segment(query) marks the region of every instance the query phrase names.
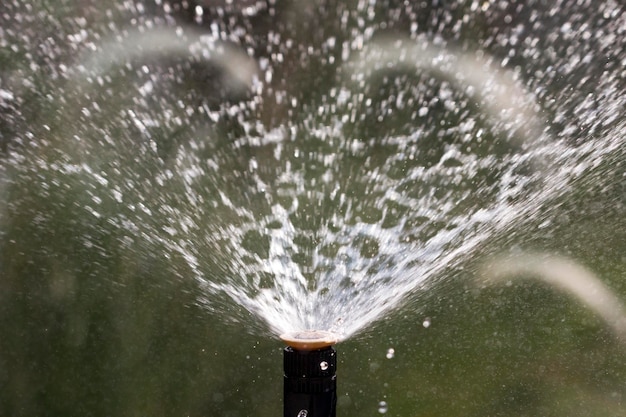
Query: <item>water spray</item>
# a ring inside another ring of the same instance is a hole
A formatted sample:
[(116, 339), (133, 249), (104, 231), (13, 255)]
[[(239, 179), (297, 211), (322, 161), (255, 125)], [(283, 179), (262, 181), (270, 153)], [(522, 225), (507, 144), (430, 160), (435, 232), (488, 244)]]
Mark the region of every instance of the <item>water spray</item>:
[(284, 350), (284, 417), (335, 417), (337, 397), (336, 392), (336, 364), (337, 352), (333, 347), (339, 340), (338, 335), (324, 331), (304, 331), (285, 334), (281, 335), (281, 339), (288, 345)]

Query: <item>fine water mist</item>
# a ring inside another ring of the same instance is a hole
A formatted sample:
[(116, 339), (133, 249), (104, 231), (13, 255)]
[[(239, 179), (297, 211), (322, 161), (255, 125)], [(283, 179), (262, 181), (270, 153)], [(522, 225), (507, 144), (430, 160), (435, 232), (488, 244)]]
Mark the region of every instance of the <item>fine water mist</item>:
[[(86, 247), (110, 251), (99, 242), (105, 226), (107, 238), (121, 252), (149, 252), (172, 260), (170, 274), (177, 279), (194, 279), (198, 285), (198, 301), (222, 320), (238, 323), (250, 331), (280, 333), (308, 329), (331, 330), (346, 338), (362, 330), (469, 258), (482, 243), (530, 220), (551, 219), (550, 201), (569, 190), (570, 182), (624, 148), (623, 69), (610, 67), (595, 79), (585, 70), (597, 62), (602, 35), (582, 39), (566, 60), (553, 51), (541, 49), (539, 38), (523, 37), (523, 26), (505, 38), (513, 55), (496, 56), (479, 45), (447, 44), (440, 36), (411, 30), (407, 35), (375, 37), (376, 27), (365, 25), (342, 40), (333, 35), (310, 47), (309, 55), (327, 67), (328, 87), (304, 94), (296, 73), (315, 70), (297, 61), (294, 41), (269, 31), (267, 52), (258, 49), (242, 30), (203, 32), (191, 27), (168, 27), (167, 19), (118, 34), (105, 33), (95, 38), (81, 30), (67, 39), (80, 52), (75, 61), (62, 59), (49, 66), (50, 79), (31, 79), (37, 68), (14, 68), (0, 90), (1, 108), (15, 111), (27, 103), (30, 84), (44, 83), (38, 120), (23, 120), (27, 127), (6, 143), (2, 180), (14, 199), (3, 211), (20, 210), (29, 204), (18, 197), (26, 188), (61, 212), (68, 209), (88, 219), (82, 238)], [(560, 90), (551, 71), (536, 69), (531, 59), (552, 67), (564, 77), (575, 69), (584, 88)], [(44, 223), (52, 212), (33, 212), (31, 221)], [(360, 1), (355, 13), (369, 14), (372, 9)], [(194, 78), (203, 80), (204, 90), (190, 87)], [(562, 25), (560, 33), (564, 36), (574, 28)]]

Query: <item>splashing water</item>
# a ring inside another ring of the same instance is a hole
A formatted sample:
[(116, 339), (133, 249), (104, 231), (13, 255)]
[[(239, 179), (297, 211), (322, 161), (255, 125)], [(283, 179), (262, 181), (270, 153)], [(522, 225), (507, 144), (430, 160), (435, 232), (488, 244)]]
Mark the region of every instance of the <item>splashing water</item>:
[[(571, 180), (623, 149), (626, 128), (618, 116), (624, 105), (618, 71), (605, 71), (595, 83), (603, 102), (575, 91), (562, 92), (561, 103), (550, 104), (546, 90), (551, 80), (539, 77), (527, 82), (516, 72), (495, 64), (489, 53), (451, 48), (424, 35), (374, 42), (367, 30), (336, 48), (337, 40), (326, 39), (321, 49), (340, 64), (327, 91), (315, 91), (320, 97), (307, 97), (284, 86), (289, 80), (275, 76), (294, 62), (286, 59), (288, 49), (252, 60), (243, 48), (234, 48), (244, 35), (194, 35), (179, 29), (156, 28), (131, 32), (97, 45), (73, 67), (58, 64), (59, 77), (69, 83), (48, 99), (59, 109), (20, 134), (8, 153), (4, 177), (15, 186), (33, 185), (44, 198), (58, 198), (64, 208), (71, 202), (86, 216), (115, 230), (115, 244), (132, 251), (143, 245), (171, 259), (177, 275), (192, 275), (201, 287), (200, 301), (215, 313), (255, 331), (267, 327), (276, 334), (309, 329), (330, 330), (348, 338), (398, 306), (448, 268), (462, 261), (487, 239), (513, 225), (547, 213), (544, 203), (566, 191)], [(182, 79), (159, 62), (180, 59), (184, 71), (210, 67), (201, 76), (209, 80), (211, 98), (198, 101), (198, 93), (185, 90)], [(0, 90), (1, 107), (10, 108), (18, 95), (9, 87)], [(93, 235), (84, 235), (85, 245), (99, 245)], [(264, 320), (250, 325), (248, 312)], [(547, 111), (561, 127), (544, 120)], [(592, 41), (579, 50), (593, 53)], [(32, 215), (41, 222), (46, 213)]]

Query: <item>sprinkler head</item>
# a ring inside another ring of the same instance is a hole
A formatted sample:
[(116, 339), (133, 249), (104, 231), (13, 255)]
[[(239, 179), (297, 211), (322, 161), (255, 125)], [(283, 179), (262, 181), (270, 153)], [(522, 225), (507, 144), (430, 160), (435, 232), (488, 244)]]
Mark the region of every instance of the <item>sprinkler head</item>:
[(329, 347), (338, 343), (340, 338), (337, 334), (327, 331), (310, 330), (306, 331), (301, 331), (282, 334), (280, 337), (287, 345), (297, 350), (315, 350)]
[(338, 336), (329, 332), (317, 331), (306, 331), (281, 335), (281, 339), (289, 345), (284, 350), (284, 417), (336, 417), (336, 350), (331, 346), (339, 340)]

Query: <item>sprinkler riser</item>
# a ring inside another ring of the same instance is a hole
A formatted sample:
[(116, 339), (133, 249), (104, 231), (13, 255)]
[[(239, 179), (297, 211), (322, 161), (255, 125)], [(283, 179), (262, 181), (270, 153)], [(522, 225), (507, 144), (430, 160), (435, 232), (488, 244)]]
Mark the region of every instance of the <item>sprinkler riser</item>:
[(284, 352), (284, 417), (336, 417), (336, 351), (331, 346), (315, 350), (297, 350), (291, 347), (285, 347)]

